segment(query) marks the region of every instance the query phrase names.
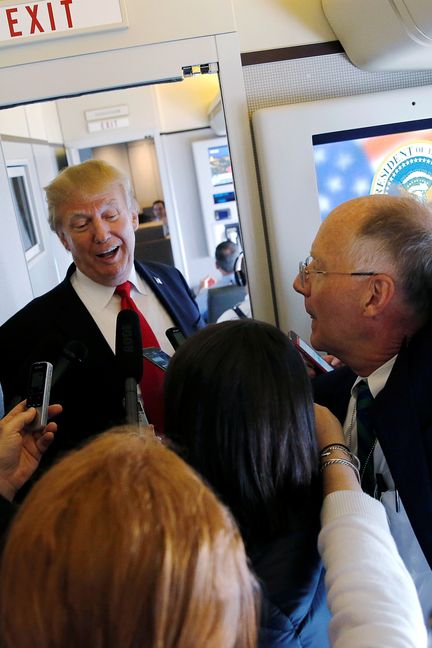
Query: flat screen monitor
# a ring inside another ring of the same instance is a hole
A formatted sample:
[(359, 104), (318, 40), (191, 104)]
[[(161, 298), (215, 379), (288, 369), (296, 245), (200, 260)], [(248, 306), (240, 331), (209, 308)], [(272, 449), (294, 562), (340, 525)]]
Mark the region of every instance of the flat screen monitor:
[(208, 156), (211, 173), (211, 177), (213, 186), (220, 186), (232, 183), (233, 181), (230, 155), (229, 150), (227, 145), (223, 145), (221, 146), (208, 148)]
[(321, 221), (339, 204), (353, 198), (370, 194), (397, 194), (405, 190), (425, 200), (432, 200), (432, 119), (427, 119), (314, 135), (312, 137)]
[(372, 193), (392, 193), (402, 188), (427, 199), (432, 198), (432, 87), (413, 88), (287, 105), (259, 110), (253, 114), (253, 126), (264, 205), (280, 326), (287, 331), (292, 329), (308, 340), (310, 332), (310, 320), (304, 309), (304, 298), (293, 291), (292, 282), (298, 272), (298, 261), (306, 259), (318, 228), (331, 209), (348, 199)]

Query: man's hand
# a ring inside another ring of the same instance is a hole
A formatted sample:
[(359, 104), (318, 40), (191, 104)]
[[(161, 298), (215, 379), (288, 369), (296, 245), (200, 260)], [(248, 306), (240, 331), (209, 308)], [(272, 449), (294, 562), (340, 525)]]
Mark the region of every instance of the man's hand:
[[(0, 422), (0, 495), (11, 501), (20, 487), (25, 483), (37, 468), (42, 456), (53, 440), (57, 427), (56, 423), (50, 421), (44, 429), (31, 433), (25, 427), (36, 417), (36, 408), (26, 409), (26, 402), (22, 401), (5, 416)], [(61, 405), (50, 405), (47, 412), (50, 417), (57, 415), (62, 411)]]
[(199, 291), (210, 288), (216, 284), (216, 279), (215, 279), (209, 275), (208, 275), (202, 279), (201, 280), (199, 284)]

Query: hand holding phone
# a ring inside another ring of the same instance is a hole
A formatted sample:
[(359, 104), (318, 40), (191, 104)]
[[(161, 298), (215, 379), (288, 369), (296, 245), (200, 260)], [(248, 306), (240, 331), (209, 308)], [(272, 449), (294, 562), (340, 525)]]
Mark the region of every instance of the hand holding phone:
[(303, 357), (312, 367), (312, 368), (320, 373), (325, 373), (333, 370), (333, 367), (320, 356), (319, 353), (310, 346), (297, 334), (292, 330), (287, 333), (289, 338), (299, 351)]
[(32, 363), (30, 370), (26, 402), (27, 408), (32, 407), (36, 407), (36, 415), (32, 422), (26, 427), (30, 431), (36, 431), (46, 426), (48, 419), (48, 409), (50, 397), (51, 382), (53, 367), (51, 363), (43, 361)]

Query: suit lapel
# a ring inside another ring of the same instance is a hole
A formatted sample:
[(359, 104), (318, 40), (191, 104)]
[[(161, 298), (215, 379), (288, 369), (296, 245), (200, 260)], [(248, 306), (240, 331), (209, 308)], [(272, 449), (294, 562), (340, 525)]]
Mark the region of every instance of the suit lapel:
[(115, 357), (109, 345), (100, 331), (93, 318), (73, 288), (70, 282), (71, 268), (63, 282), (59, 285), (57, 290), (55, 307), (50, 315), (59, 330), (63, 335), (66, 341), (78, 339), (86, 345), (89, 353), (101, 355), (107, 358), (112, 356), (113, 362)]
[[(384, 389), (378, 394), (373, 412), (374, 424), (378, 439), (413, 528), (426, 556), (431, 564), (432, 558), (432, 536), (430, 528), (432, 512), (432, 487), (425, 438), (431, 427), (430, 402), (432, 394), (428, 398), (429, 407), (425, 410), (423, 398), (420, 407), (417, 389), (422, 376), (412, 374), (413, 367), (408, 349), (402, 349), (398, 357)], [(422, 363), (426, 364), (423, 356)], [(428, 387), (432, 382), (428, 381)]]
[(187, 333), (183, 329), (184, 313), (179, 312), (178, 303), (174, 301), (168, 291), (165, 283), (157, 273), (147, 268), (144, 264), (135, 262), (135, 266), (138, 272), (147, 283), (167, 312), (175, 324), (183, 330), (183, 333)]

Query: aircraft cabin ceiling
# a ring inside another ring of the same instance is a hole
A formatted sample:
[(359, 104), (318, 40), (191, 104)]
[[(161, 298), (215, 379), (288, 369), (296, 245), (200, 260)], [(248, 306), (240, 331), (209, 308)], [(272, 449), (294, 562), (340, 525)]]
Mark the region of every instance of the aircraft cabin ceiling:
[(360, 0), (322, 0), (323, 9), (329, 23), (353, 64), (360, 68), (375, 72), (432, 69), (432, 0)]

